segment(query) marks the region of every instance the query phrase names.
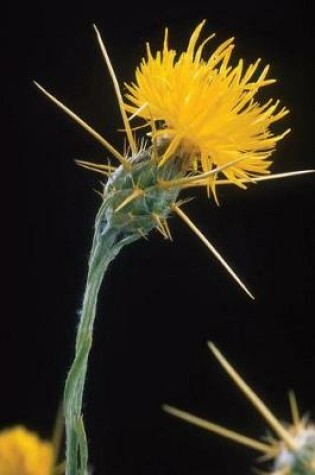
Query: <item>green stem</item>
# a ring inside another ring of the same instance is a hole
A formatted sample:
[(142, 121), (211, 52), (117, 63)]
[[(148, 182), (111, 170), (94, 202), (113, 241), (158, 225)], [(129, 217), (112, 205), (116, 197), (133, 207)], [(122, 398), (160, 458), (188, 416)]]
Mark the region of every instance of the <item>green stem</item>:
[(105, 273), (110, 263), (117, 255), (123, 246), (138, 239), (139, 235), (122, 233), (117, 229), (112, 229), (106, 220), (106, 207), (104, 202), (97, 216), (94, 238), (90, 256), (88, 273), (80, 320), (77, 332), (75, 356), (66, 381), (64, 393), (64, 408), (66, 435), (66, 475), (88, 475), (88, 449), (82, 414), (82, 402), (87, 370), (88, 359), (93, 337), (93, 330), (99, 290)]

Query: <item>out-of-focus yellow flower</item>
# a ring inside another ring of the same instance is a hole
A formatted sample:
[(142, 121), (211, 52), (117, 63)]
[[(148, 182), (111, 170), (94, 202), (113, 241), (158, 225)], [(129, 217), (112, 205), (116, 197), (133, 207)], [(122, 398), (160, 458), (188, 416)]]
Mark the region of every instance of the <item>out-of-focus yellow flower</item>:
[[(267, 77), (269, 65), (258, 74), (260, 59), (246, 67), (241, 59), (235, 67), (230, 65), (230, 58), (234, 46), (232, 38), (220, 45), (208, 59), (202, 59), (203, 47), (214, 35), (197, 45), (204, 22), (196, 27), (191, 37), (186, 51), (179, 54), (174, 49), (169, 49), (168, 33), (166, 29), (163, 50), (153, 55), (147, 43), (147, 58), (143, 59), (136, 71), (135, 83), (126, 86), (128, 90), (127, 99), (130, 103), (125, 105), (127, 111), (146, 120), (148, 125), (157, 120), (158, 128), (152, 130), (153, 138), (164, 137), (169, 143), (168, 148), (162, 158), (162, 164), (174, 157), (174, 153), (184, 151), (182, 155), (188, 162), (188, 168), (205, 172), (232, 163), (222, 171), (230, 182), (243, 186), (243, 180), (267, 173), (271, 162), (269, 158), (277, 143), (288, 131), (275, 136), (269, 128), (272, 124), (285, 116), (289, 111), (285, 108), (279, 108), (279, 101), (270, 100), (263, 104), (259, 103), (256, 98), (259, 89), (276, 81)], [(214, 175), (202, 179), (200, 185), (206, 181), (209, 185), (214, 184)]]
[(16, 427), (4, 430), (0, 433), (0, 475), (50, 475), (52, 472), (54, 456), (53, 455), (53, 447), (52, 443), (41, 440), (36, 434), (27, 430), (21, 426)]

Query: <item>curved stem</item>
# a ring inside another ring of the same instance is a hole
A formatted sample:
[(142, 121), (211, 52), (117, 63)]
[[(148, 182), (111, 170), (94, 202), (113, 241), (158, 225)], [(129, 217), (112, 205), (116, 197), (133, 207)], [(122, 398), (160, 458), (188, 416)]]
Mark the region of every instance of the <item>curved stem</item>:
[(89, 263), (89, 268), (76, 340), (75, 356), (66, 381), (64, 392), (64, 408), (66, 435), (66, 475), (88, 475), (88, 449), (82, 414), (82, 402), (87, 370), (88, 359), (93, 339), (93, 329), (99, 291), (104, 275), (108, 266), (123, 246), (137, 239), (135, 235), (124, 235), (116, 230), (111, 229), (107, 222), (104, 227), (104, 216), (102, 207), (96, 219), (96, 225)]

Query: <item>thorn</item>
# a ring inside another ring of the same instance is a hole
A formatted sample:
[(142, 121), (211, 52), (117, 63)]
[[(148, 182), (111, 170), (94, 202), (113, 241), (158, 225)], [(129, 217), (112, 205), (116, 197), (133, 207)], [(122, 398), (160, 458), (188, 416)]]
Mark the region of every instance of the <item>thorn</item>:
[[(278, 446), (279, 442), (277, 441), (278, 442), (277, 445), (275, 445), (271, 446), (270, 451), (270, 452), (265, 454), (265, 455), (260, 456), (256, 459), (258, 463), (268, 462), (269, 461), (276, 458), (279, 452), (279, 450)], [(269, 475), (271, 475), (270, 473)], [(273, 473), (272, 475), (274, 475)]]
[(167, 235), (166, 235), (164, 230), (159, 226), (156, 226), (155, 229), (163, 236), (165, 240), (168, 240), (169, 239)]
[(177, 213), (177, 214), (199, 238), (206, 246), (223, 266), (238, 284), (247, 294), (251, 298), (254, 300), (255, 298), (245, 285), (240, 279), (229, 265), (205, 236), (201, 232), (184, 212), (175, 204), (172, 207), (173, 211)]
[(119, 106), (126, 133), (131, 150), (133, 154), (137, 154), (137, 146), (133, 136), (132, 132), (124, 106), (124, 104), (122, 96), (117, 78), (110, 59), (99, 31), (95, 24), (92, 25), (96, 33), (97, 39), (104, 59), (110, 75), (112, 80)]
[(169, 239), (169, 237), (166, 230), (165, 229), (162, 221), (158, 214), (154, 213), (152, 213), (152, 216), (154, 220), (157, 224), (157, 225), (156, 229), (162, 234), (165, 239)]
[(147, 102), (142, 105), (142, 106), (137, 109), (135, 113), (131, 115), (128, 119), (130, 121), (132, 120), (142, 112), (148, 105), (148, 103)]
[(120, 205), (113, 211), (116, 212), (117, 212), (124, 208), (125, 206), (138, 197), (144, 194), (144, 191), (138, 188), (135, 188), (131, 194), (127, 196), (125, 200), (124, 199)]
[(102, 200), (104, 197), (103, 192), (102, 194), (99, 190), (93, 189), (94, 192), (100, 196), (101, 196)]
[(75, 160), (75, 162), (79, 165), (84, 166), (84, 165), (92, 167), (90, 166), (92, 166), (102, 170), (113, 172), (118, 168), (109, 164), (98, 164), (86, 161), (80, 160)]
[(111, 176), (112, 173), (108, 171), (102, 170), (98, 168), (97, 164), (93, 164), (91, 163), (90, 165), (84, 164), (82, 161), (81, 164), (79, 160), (75, 160), (76, 163), (81, 167), (89, 170), (95, 172), (99, 173), (108, 177)]
[[(165, 181), (161, 181), (162, 186), (167, 188), (172, 187), (179, 187), (194, 183), (209, 177), (213, 176), (222, 171), (246, 159), (247, 157), (243, 156), (235, 160), (226, 163), (226, 164), (217, 167), (207, 172), (191, 176), (173, 180)], [(160, 164), (163, 164), (165, 160), (161, 160)]]
[(165, 219), (164, 217), (163, 222), (163, 226), (166, 231), (166, 233), (170, 241), (174, 241), (173, 240), (170, 230), (166, 217)]
[(295, 428), (298, 428), (300, 424), (301, 421), (298, 407), (296, 397), (294, 391), (290, 390), (288, 393), (289, 402), (290, 406), (292, 421)]
[(245, 395), (274, 431), (284, 442), (289, 450), (293, 452), (296, 452), (298, 448), (294, 439), (288, 431), (283, 426), (262, 401), (241, 377), (216, 347), (210, 340), (208, 343), (208, 347), (235, 384)]
[(186, 197), (188, 198), (178, 200), (175, 204), (174, 202), (173, 205), (177, 205), (175, 206), (180, 207), (194, 200), (197, 197)]
[[(277, 179), (285, 178), (302, 175), (307, 174), (311, 174), (315, 173), (315, 170), (309, 169), (311, 170), (305, 170), (289, 172), (275, 174), (271, 174), (267, 176), (254, 177), (253, 179), (240, 179), (238, 180), (242, 183), (247, 183), (251, 182), (256, 183), (256, 182), (272, 180)], [(229, 180), (217, 180), (216, 184), (221, 185), (232, 184)]]
[(124, 157), (104, 138), (83, 120), (72, 111), (55, 97), (46, 90), (38, 83), (34, 81), (35, 86), (54, 103), (70, 117), (82, 127), (100, 143), (116, 158), (119, 160), (119, 161), (127, 170), (131, 170), (132, 167), (129, 161)]
[(210, 191), (210, 187), (214, 198), (215, 202), (218, 207), (220, 206), (219, 200), (216, 191), (216, 183), (214, 179), (213, 183), (210, 184), (208, 189), (209, 191), (209, 199), (211, 195)]
[(226, 438), (230, 439), (238, 443), (254, 449), (261, 452), (265, 453), (269, 453), (271, 447), (268, 445), (256, 440), (243, 435), (219, 425), (201, 418), (195, 416), (185, 411), (180, 410), (172, 406), (164, 404), (162, 407), (164, 411), (174, 416), (192, 424), (202, 428)]

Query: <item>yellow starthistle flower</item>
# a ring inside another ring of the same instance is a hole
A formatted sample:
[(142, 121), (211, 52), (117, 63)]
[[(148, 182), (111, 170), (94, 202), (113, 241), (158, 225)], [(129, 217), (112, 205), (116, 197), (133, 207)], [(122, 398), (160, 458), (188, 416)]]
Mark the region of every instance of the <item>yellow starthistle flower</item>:
[[(246, 68), (242, 58), (235, 67), (230, 65), (230, 58), (234, 46), (232, 38), (220, 45), (207, 59), (203, 59), (204, 46), (214, 35), (198, 44), (201, 31), (205, 22), (203, 21), (195, 30), (190, 38), (187, 50), (179, 54), (168, 46), (168, 33), (166, 29), (163, 49), (154, 55), (147, 43), (147, 58), (143, 59), (136, 71), (135, 82), (130, 85), (126, 84), (128, 91), (127, 98), (129, 102), (125, 107), (127, 111), (144, 119), (149, 125), (154, 121), (159, 121), (159, 127), (152, 132), (153, 139), (162, 137), (170, 142), (161, 163), (171, 159), (176, 151), (184, 149), (188, 168), (205, 172), (234, 162), (222, 171), (229, 181), (244, 187), (243, 180), (266, 174), (271, 163), (270, 157), (277, 142), (290, 131), (275, 136), (269, 128), (273, 123), (283, 118), (289, 111), (285, 108), (279, 108), (279, 101), (270, 100), (263, 104), (259, 103), (256, 98), (260, 89), (276, 81), (267, 77), (269, 65), (258, 74), (260, 59)], [(214, 185), (214, 176), (209, 176), (199, 183)]]
[(29, 431), (20, 425), (16, 427), (4, 430), (0, 434), (0, 475), (51, 475), (52, 473), (54, 456), (52, 443), (42, 440), (34, 433)]
[[(156, 229), (167, 239), (172, 238), (167, 221), (171, 214), (179, 216), (207, 247), (246, 293), (255, 298), (221, 255), (184, 212), (181, 207), (188, 199), (181, 199), (180, 195), (185, 188), (204, 186), (215, 191), (215, 186), (233, 183), (243, 187), (247, 183), (314, 172), (309, 170), (256, 177), (268, 171), (268, 159), (276, 143), (283, 135), (272, 135), (269, 126), (288, 112), (284, 109), (276, 112), (278, 104), (269, 102), (260, 106), (254, 99), (257, 90), (273, 81), (266, 78), (267, 72), (266, 68), (254, 82), (252, 78), (258, 67), (258, 62), (248, 67), (244, 73), (242, 62), (233, 70), (228, 64), (232, 48), (232, 40), (222, 44), (206, 63), (201, 59), (204, 43), (195, 48), (203, 23), (197, 27), (191, 38), (187, 50), (176, 60), (176, 52), (169, 49), (166, 35), (163, 53), (158, 53), (155, 60), (148, 49), (148, 62), (144, 61), (137, 73), (137, 83), (129, 87), (129, 105), (125, 105), (116, 76), (99, 31), (94, 26), (101, 51), (113, 83), (120, 110), (128, 144), (124, 153), (119, 152), (99, 133), (58, 99), (37, 83), (37, 87), (54, 103), (90, 134), (119, 162), (118, 166), (108, 163), (97, 164), (78, 160), (80, 165), (105, 175), (108, 179), (103, 188), (101, 205), (96, 217), (86, 285), (77, 333), (75, 357), (67, 378), (64, 393), (64, 401), (66, 436), (66, 475), (86, 475), (88, 463), (88, 448), (82, 412), (82, 402), (90, 349), (92, 345), (94, 324), (99, 289), (108, 266), (124, 246), (132, 243)], [(142, 116), (150, 127), (151, 142), (147, 145), (143, 140), (137, 141), (130, 123), (134, 115)], [(222, 171), (226, 177), (217, 179)], [(128, 118), (128, 110), (133, 115)]]
[[(94, 26), (102, 54), (112, 79), (129, 147), (125, 154), (120, 153), (100, 134), (70, 109), (35, 81), (36, 86), (51, 100), (106, 148), (120, 163), (119, 167), (109, 164), (100, 164), (77, 160), (79, 165), (109, 177), (101, 197), (108, 202), (111, 195), (113, 206), (111, 215), (116, 225), (145, 237), (154, 227), (167, 239), (172, 239), (166, 218), (175, 212), (208, 248), (245, 292), (252, 298), (255, 298), (221, 255), (181, 209), (186, 200), (177, 200), (183, 189), (205, 186), (212, 191), (217, 202), (215, 186), (234, 183), (244, 188), (249, 183), (315, 172), (310, 170), (267, 175), (272, 161), (268, 160), (276, 144), (289, 130), (279, 135), (273, 135), (269, 128), (272, 123), (285, 116), (288, 112), (284, 107), (278, 111), (279, 102), (269, 101), (262, 105), (255, 101), (255, 95), (261, 87), (273, 83), (274, 79), (267, 79), (268, 65), (254, 81), (253, 77), (259, 66), (259, 60), (244, 70), (242, 59), (234, 69), (228, 65), (233, 47), (233, 39), (228, 40), (216, 49), (207, 61), (202, 60), (203, 48), (213, 35), (207, 38), (197, 47), (198, 40), (205, 21), (197, 26), (191, 37), (187, 50), (179, 55), (168, 47), (168, 33), (166, 29), (163, 51), (153, 57), (148, 44), (148, 60), (143, 59), (136, 73), (136, 83), (126, 86), (129, 92), (125, 95), (131, 104), (125, 104), (114, 70), (98, 29)], [(150, 128), (151, 146), (146, 148), (140, 140), (140, 147), (135, 138), (130, 123), (134, 116), (142, 117)], [(128, 119), (127, 112), (133, 113)], [(226, 178), (219, 177), (222, 172)]]
[(273, 460), (272, 472), (260, 472), (272, 475), (315, 475), (315, 426), (306, 417), (302, 418), (300, 416), (294, 393), (290, 390), (289, 397), (292, 419), (292, 424), (282, 424), (277, 418), (226, 359), (213, 343), (208, 342), (208, 347), (232, 380), (256, 409), (263, 417), (277, 437), (270, 436), (265, 438), (264, 442), (252, 438), (234, 431), (210, 421), (208, 421), (177, 408), (169, 405), (164, 405), (163, 409), (170, 414), (192, 424), (251, 448), (263, 454), (259, 461), (264, 461)]

